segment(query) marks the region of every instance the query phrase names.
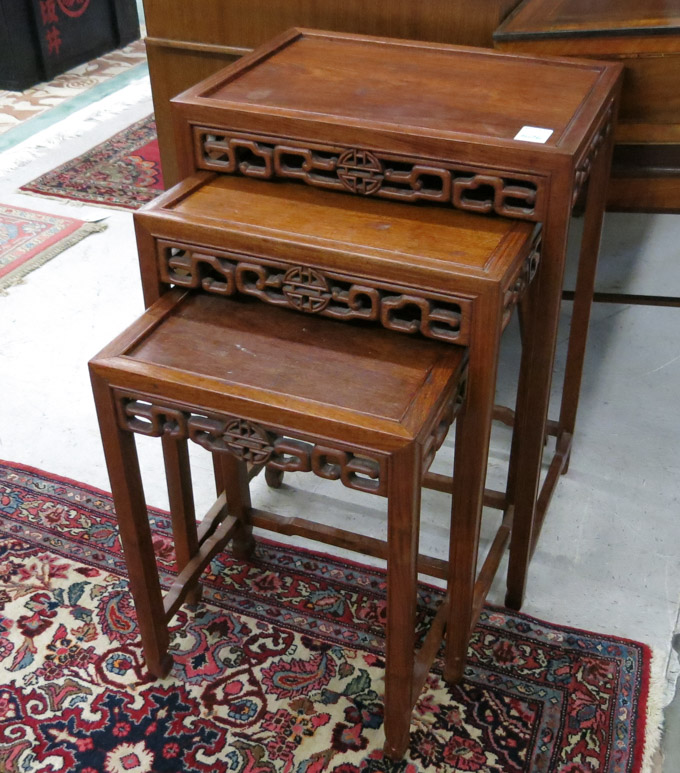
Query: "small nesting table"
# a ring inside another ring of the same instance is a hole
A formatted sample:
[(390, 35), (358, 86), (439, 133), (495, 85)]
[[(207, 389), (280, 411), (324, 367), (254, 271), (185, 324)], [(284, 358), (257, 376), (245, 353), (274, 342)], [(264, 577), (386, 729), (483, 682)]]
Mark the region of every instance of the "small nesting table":
[[(246, 558), (253, 549), (252, 524), (289, 523), (289, 519), (251, 507), (247, 464), (268, 464), (275, 469), (307, 471), (357, 490), (387, 497), (387, 541), (380, 544), (387, 563), (387, 598), (385, 708), (385, 753), (399, 760), (408, 746), (410, 716), (440, 643), (449, 608), (457, 606), (457, 595), (449, 593), (416, 657), (417, 556), (421, 482), (426, 471), (465, 400), (465, 349), (396, 335), (378, 327), (353, 327), (331, 320), (305, 317), (258, 303), (175, 289), (169, 292), (90, 363), (94, 392), (119, 526), (147, 664), (153, 675), (164, 676), (170, 670), (168, 623), (187, 597), (196, 599), (198, 577), (214, 555), (231, 541), (236, 555)], [(166, 464), (172, 466), (171, 513), (180, 574), (166, 595), (162, 596), (134, 441), (135, 433), (164, 438)], [(185, 445), (189, 438), (219, 457), (224, 491), (197, 531)], [(351, 541), (353, 549), (363, 551), (366, 541), (354, 533), (310, 523), (308, 536), (328, 542)], [(475, 525), (458, 516), (452, 520), (452, 539), (459, 545), (475, 533)], [(467, 433), (460, 431), (456, 459), (465, 459)], [(471, 620), (457, 620), (467, 634), (458, 640), (464, 656)], [(454, 469), (462, 500), (469, 483)], [(468, 552), (475, 553), (477, 544), (465, 544)]]
[[(542, 266), (526, 327), (541, 332), (525, 342), (519, 390), (509, 509), (514, 509), (507, 604), (517, 609), (523, 601), (528, 563), (556, 482), (568, 464), (574, 430), (611, 153), (612, 135), (622, 70), (620, 64), (516, 56), (478, 49), (346, 34), (293, 29), (172, 100), (179, 169), (183, 178), (202, 170), (266, 181), (294, 181), (317, 191), (338, 191), (368, 200), (382, 199), (417, 205), (418, 217), (432, 206), (543, 224)], [(569, 222), (574, 203), (586, 186), (585, 222), (559, 421), (547, 421)], [(546, 429), (557, 437), (556, 450), (539, 496), (539, 481)], [(487, 427), (470, 467), (486, 471)]]

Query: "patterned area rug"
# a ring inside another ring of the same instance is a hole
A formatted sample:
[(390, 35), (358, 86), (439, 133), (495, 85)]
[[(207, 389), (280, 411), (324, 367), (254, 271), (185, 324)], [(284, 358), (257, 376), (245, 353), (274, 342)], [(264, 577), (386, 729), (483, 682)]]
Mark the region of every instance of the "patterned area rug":
[(68, 217), (57, 216), (17, 207), (0, 205), (0, 292), (17, 283), (27, 274), (73, 245), (89, 234), (104, 230), (105, 225), (97, 223), (88, 223)]
[[(399, 765), (382, 758), (383, 628), (386, 580), (382, 571), (262, 540), (252, 563), (239, 562), (226, 553), (215, 558), (204, 579), (204, 602), (181, 611), (172, 623), (173, 672), (163, 681), (150, 681), (145, 672), (110, 498), (105, 493), (25, 467), (6, 463), (0, 466), (0, 769), (4, 771), (68, 771), (72, 773), (225, 773), (348, 773), (446, 771), (498, 773), (633, 773), (641, 770), (651, 655), (642, 644), (550, 625), (500, 609), (486, 608), (472, 638), (464, 682), (448, 689), (436, 664), (414, 712), (409, 755)], [(168, 517), (159, 511), (150, 512), (164, 585), (173, 577), (173, 558)], [(421, 624), (431, 615), (441, 593), (421, 587)]]
[(0, 90), (0, 134), (14, 128), (23, 122), (69, 100), (93, 87), (144, 63), (146, 59), (144, 40), (137, 40), (125, 47), (111, 52), (59, 75), (53, 81), (38, 84), (21, 92)]
[(115, 135), (107, 141), (23, 186), (21, 190), (29, 193), (71, 199), (101, 206), (132, 209), (136, 209), (156, 197), (163, 189), (160, 158), (153, 117), (149, 116)]

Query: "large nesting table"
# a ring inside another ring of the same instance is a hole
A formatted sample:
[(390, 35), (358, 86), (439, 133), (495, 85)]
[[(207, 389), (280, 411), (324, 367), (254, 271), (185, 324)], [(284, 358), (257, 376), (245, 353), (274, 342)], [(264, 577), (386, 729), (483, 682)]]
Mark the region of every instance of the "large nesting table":
[[(567, 468), (573, 436), (604, 205), (621, 73), (620, 64), (516, 56), (479, 49), (298, 29), (291, 30), (173, 100), (174, 126), (182, 178), (202, 170), (269, 181), (292, 180), (323, 190), (334, 190), (366, 198), (388, 199), (419, 207), (451, 207), (482, 215), (543, 223), (541, 271), (525, 323), (542, 334), (531, 336), (523, 349), (513, 456), (507, 508), (514, 515), (507, 603), (516, 608), (522, 604), (528, 563), (557, 479)], [(569, 224), (574, 203), (587, 186), (585, 222), (560, 415), (554, 423), (547, 420)], [(482, 431), (469, 469), (486, 469), (493, 400), (479, 407)], [(546, 430), (556, 436), (556, 452), (539, 495), (539, 483)], [(471, 365), (469, 377), (471, 384), (486, 377)], [(484, 489), (480, 486), (475, 502), (481, 509)], [(469, 342), (471, 347), (487, 347), (483, 339)]]

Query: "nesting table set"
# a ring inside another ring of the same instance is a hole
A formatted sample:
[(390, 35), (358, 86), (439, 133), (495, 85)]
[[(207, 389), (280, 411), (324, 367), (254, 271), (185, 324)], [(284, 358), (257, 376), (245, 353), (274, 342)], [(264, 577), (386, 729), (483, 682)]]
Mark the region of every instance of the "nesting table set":
[[(621, 75), (619, 65), (513, 56), (477, 49), (293, 29), (172, 101), (182, 181), (135, 216), (146, 313), (90, 363), (111, 484), (148, 668), (158, 677), (170, 670), (167, 623), (183, 602), (200, 598), (199, 574), (229, 541), (235, 554), (246, 559), (254, 547), (253, 527), (302, 536), (384, 558), (387, 562), (385, 753), (398, 760), (407, 750), (411, 711), (445, 633), (445, 679), (461, 679), (469, 636), (509, 540), (508, 605), (521, 606), (529, 561), (555, 484), (569, 463)], [(388, 499), (386, 542), (252, 507), (247, 480), (264, 467), (268, 483), (276, 488), (287, 470), (306, 471)], [(133, 434), (162, 437), (179, 575), (165, 597), (159, 585)], [(560, 418), (547, 420), (568, 227), (574, 202), (586, 188), (585, 223)], [(421, 485), (453, 494), (449, 561), (417, 554)], [(516, 412), (493, 407), (501, 334), (517, 304), (521, 304), (522, 354)], [(186, 440), (193, 440), (213, 452), (218, 500), (196, 528)], [(507, 491), (484, 489), (493, 414), (514, 424)], [(416, 589), (419, 570), (447, 580), (447, 596), (416, 653)], [(476, 561), (483, 504), (503, 510), (503, 520), (479, 574)], [(427, 469), (455, 419), (456, 434), (453, 478)], [(541, 491), (539, 485), (545, 433), (556, 435), (556, 451)]]

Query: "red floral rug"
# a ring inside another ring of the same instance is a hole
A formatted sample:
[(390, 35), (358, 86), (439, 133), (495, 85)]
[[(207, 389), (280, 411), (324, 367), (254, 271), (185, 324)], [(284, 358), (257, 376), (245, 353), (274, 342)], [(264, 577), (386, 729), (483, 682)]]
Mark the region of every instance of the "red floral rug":
[(71, 199), (101, 206), (136, 209), (156, 197), (163, 189), (159, 152), (153, 116), (149, 116), (115, 135), (105, 142), (21, 187), (22, 191), (34, 194)]
[[(450, 689), (442, 682), (439, 664), (432, 671), (414, 713), (409, 754), (400, 764), (382, 758), (383, 629), (385, 578), (381, 571), (311, 552), (262, 541), (252, 563), (241, 563), (225, 553), (214, 560), (205, 578), (205, 599), (197, 608), (184, 608), (172, 624), (173, 672), (164, 680), (151, 682), (144, 669), (110, 497), (91, 488), (18, 465), (0, 464), (0, 769), (5, 772), (134, 773), (347, 773), (445, 771), (500, 773), (633, 773), (642, 769), (650, 653), (639, 643), (559, 627), (500, 609), (486, 608), (472, 638), (464, 682)], [(173, 576), (173, 558), (168, 517), (160, 511), (150, 511), (164, 584)], [(421, 587), (421, 623), (430, 616), (440, 593)]]
[(0, 204), (0, 292), (20, 281), (27, 274), (92, 233), (103, 230), (105, 226), (98, 223), (90, 223), (67, 217), (52, 215), (23, 208)]

